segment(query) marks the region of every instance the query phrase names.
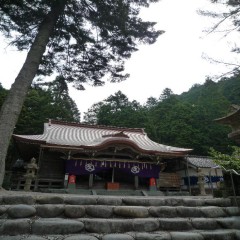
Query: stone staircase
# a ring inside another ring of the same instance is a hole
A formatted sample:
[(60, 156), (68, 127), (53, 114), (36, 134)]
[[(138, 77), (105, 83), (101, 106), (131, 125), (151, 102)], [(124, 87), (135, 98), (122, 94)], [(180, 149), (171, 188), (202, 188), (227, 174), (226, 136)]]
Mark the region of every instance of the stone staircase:
[(15, 193), (14, 195), (4, 194), (0, 197), (0, 240), (47, 240), (45, 239), (54, 240), (229, 240), (240, 239), (240, 208), (234, 207), (230, 199), (190, 197), (168, 197), (160, 196), (156, 197), (132, 196), (88, 196), (41, 194), (21, 194)]

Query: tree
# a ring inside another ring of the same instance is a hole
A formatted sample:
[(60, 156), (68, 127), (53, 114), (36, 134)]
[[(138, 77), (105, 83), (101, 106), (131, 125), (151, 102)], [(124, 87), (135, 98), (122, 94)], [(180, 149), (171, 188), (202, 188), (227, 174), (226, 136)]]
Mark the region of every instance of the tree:
[(7, 94), (7, 90), (2, 87), (1, 82), (0, 85), (0, 107), (1, 107), (3, 103), (6, 98)]
[(134, 101), (129, 101), (126, 95), (119, 91), (114, 94), (110, 96), (101, 102), (94, 104), (85, 114), (84, 118), (85, 122), (89, 123), (93, 123), (103, 125), (109, 125), (123, 127), (144, 127), (146, 120), (144, 109), (137, 101), (133, 100)]
[[(41, 134), (43, 131), (43, 122), (46, 122), (47, 119), (56, 119), (71, 122), (80, 122), (80, 115), (75, 103), (68, 94), (68, 91), (61, 95), (57, 92), (58, 86), (58, 82), (55, 81), (51, 82), (51, 86), (47, 89), (43, 89), (37, 86), (32, 87), (28, 92), (26, 99), (25, 99), (23, 107), (15, 128), (14, 131), (15, 134)], [(57, 86), (53, 85), (57, 82)]]
[(104, 103), (103, 102), (99, 102), (94, 104), (88, 109), (88, 111), (84, 113), (84, 122), (90, 124), (97, 124), (98, 122), (98, 117), (97, 117), (100, 110), (100, 109)]
[(49, 108), (54, 111), (49, 112), (49, 118), (57, 118), (57, 116), (53, 117), (52, 115), (53, 112), (59, 115), (58, 119), (60, 120), (79, 122), (80, 120), (80, 114), (76, 104), (73, 100), (69, 95), (68, 88), (68, 86), (63, 76), (58, 76), (54, 81), (47, 84), (49, 86), (48, 90), (53, 98), (53, 102), (51, 107)]
[(213, 158), (216, 163), (228, 170), (232, 169), (236, 171), (240, 171), (240, 147), (234, 146), (232, 146), (232, 153), (230, 154), (224, 154), (219, 152), (212, 148), (210, 148), (210, 154)]
[(29, 51), (26, 60), (15, 81), (1, 109), (0, 116), (0, 186), (1, 188), (4, 175), (4, 164), (8, 146), (14, 127), (16, 123), (29, 88), (36, 74), (49, 75), (55, 71), (59, 73), (69, 82), (73, 83), (77, 89), (83, 89), (83, 83), (91, 82), (95, 86), (104, 84), (103, 76), (108, 75), (113, 83), (125, 79), (128, 75), (122, 73), (124, 69), (123, 64), (123, 60), (129, 58), (132, 52), (137, 51), (137, 42), (152, 44), (162, 32), (153, 30), (155, 23), (151, 22), (145, 22), (138, 17), (139, 11), (139, 7), (148, 7), (151, 2), (155, 2), (158, 0), (130, 0), (126, 1), (122, 0), (115, 1), (85, 0), (54, 0), (50, 1), (42, 0), (0, 0), (0, 30), (5, 36), (13, 39), (12, 44), (16, 46), (19, 50), (28, 49)]
[(159, 98), (161, 101), (164, 100), (169, 99), (173, 94), (172, 90), (169, 88), (165, 88), (162, 92), (162, 93)]

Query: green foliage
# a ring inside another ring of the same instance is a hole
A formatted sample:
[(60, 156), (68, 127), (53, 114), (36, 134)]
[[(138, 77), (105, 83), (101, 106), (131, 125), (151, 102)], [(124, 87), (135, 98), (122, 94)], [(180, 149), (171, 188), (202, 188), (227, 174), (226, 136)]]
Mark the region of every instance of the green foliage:
[(232, 153), (230, 154), (224, 154), (217, 151), (212, 148), (210, 148), (210, 152), (209, 152), (212, 157), (217, 164), (224, 167), (224, 168), (228, 170), (229, 169), (233, 169), (237, 171), (240, 171), (240, 147), (234, 146), (232, 146)]
[(148, 98), (146, 103), (143, 107), (138, 102), (128, 100), (127, 96), (119, 92), (92, 106), (86, 114), (84, 118), (85, 122), (98, 124), (119, 126), (124, 127), (137, 127), (144, 128), (150, 138), (155, 141), (164, 144), (173, 146), (189, 148), (193, 149), (193, 154), (202, 155), (208, 155), (209, 148), (213, 147), (218, 151), (227, 153), (231, 150), (228, 146), (235, 145), (232, 141), (228, 139), (227, 135), (232, 130), (227, 126), (221, 125), (215, 122), (214, 119), (225, 116), (229, 108), (232, 103), (238, 103), (239, 93), (231, 91), (232, 95), (227, 94), (226, 88), (230, 90), (232, 85), (236, 89), (240, 88), (240, 82), (237, 76), (230, 79), (222, 79), (218, 84), (209, 79), (202, 85), (195, 85), (187, 92), (180, 95), (176, 95), (169, 89), (164, 89), (158, 100), (152, 97)]
[(88, 123), (92, 123), (104, 125), (120, 126), (129, 127), (142, 127), (142, 123), (146, 122), (146, 118), (145, 113), (143, 107), (136, 101), (129, 101), (126, 95), (119, 91), (113, 95), (109, 96), (108, 98), (103, 101), (93, 105), (84, 116), (84, 121)]
[[(18, 121), (14, 131), (15, 134), (39, 134), (43, 132), (43, 123), (51, 119), (55, 119), (72, 122), (80, 122), (80, 116), (79, 112), (75, 103), (68, 94), (67, 88), (63, 89), (61, 88), (62, 86), (60, 83), (59, 79), (54, 80), (46, 90), (37, 86), (32, 87), (29, 91), (27, 97), (25, 101)], [(6, 96), (8, 91), (0, 87), (0, 107), (4, 101), (1, 102), (1, 96)]]
[(95, 86), (104, 85), (103, 77), (107, 74), (111, 82), (116, 82), (125, 79), (129, 75), (123, 73), (124, 70), (123, 61), (131, 56), (131, 53), (137, 50), (137, 43), (153, 44), (163, 31), (158, 31), (154, 30), (155, 23), (144, 21), (138, 17), (140, 9), (140, 7), (148, 7), (150, 3), (158, 1), (156, 0), (150, 0), (106, 1), (92, 0), (88, 1), (70, 0), (56, 0), (52, 1), (40, 0), (18, 0), (14, 1), (4, 0), (0, 0), (0, 31), (8, 38), (12, 40), (11, 44), (16, 46), (20, 50), (29, 49), (31, 46), (44, 21), (48, 21), (52, 15), (60, 15), (54, 22), (54, 29), (51, 33), (47, 46), (47, 50), (42, 59), (38, 72), (41, 75), (50, 75), (54, 72), (58, 72), (61, 75), (69, 82), (73, 82), (76, 89), (84, 89), (83, 84), (87, 82), (91, 83)]

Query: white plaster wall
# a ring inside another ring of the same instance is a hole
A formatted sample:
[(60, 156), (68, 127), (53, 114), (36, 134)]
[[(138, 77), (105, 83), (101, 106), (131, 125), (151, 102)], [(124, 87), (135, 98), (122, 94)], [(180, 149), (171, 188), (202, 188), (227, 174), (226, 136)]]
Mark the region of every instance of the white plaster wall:
[[(181, 176), (182, 180), (181, 185), (182, 185), (182, 189), (187, 189), (188, 187), (188, 186), (184, 184), (184, 182), (183, 178), (188, 176), (186, 171), (185, 170), (177, 171), (177, 173)], [(211, 169), (211, 176), (223, 176), (222, 171), (221, 169)], [(198, 176), (197, 169), (191, 168), (189, 166), (188, 173), (189, 171), (189, 176)], [(205, 176), (209, 176), (209, 174), (210, 168), (201, 168), (202, 170), (202, 174), (203, 172)], [(215, 189), (219, 187), (220, 185), (220, 183), (219, 182), (215, 182), (213, 183), (213, 188)], [(205, 184), (205, 187), (206, 189), (211, 188), (211, 187), (211, 183), (209, 182)], [(198, 187), (197, 183), (196, 185), (191, 185), (192, 188), (198, 188)]]

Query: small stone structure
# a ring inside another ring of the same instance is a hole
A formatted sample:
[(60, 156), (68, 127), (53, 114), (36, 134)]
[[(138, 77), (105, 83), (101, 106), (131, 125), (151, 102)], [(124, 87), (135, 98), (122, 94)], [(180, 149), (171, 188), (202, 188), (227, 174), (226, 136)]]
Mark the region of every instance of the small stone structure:
[(205, 196), (206, 195), (205, 188), (205, 177), (204, 173), (203, 173), (201, 168), (199, 168), (198, 171), (198, 184), (200, 192), (201, 197), (202, 196)]
[(24, 190), (26, 191), (30, 191), (30, 187), (31, 187), (32, 180), (36, 178), (36, 172), (38, 168), (37, 164), (36, 163), (36, 159), (34, 158), (32, 158), (30, 163), (25, 167), (26, 169), (26, 174), (24, 175), (25, 181)]

